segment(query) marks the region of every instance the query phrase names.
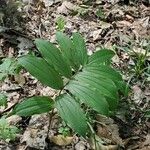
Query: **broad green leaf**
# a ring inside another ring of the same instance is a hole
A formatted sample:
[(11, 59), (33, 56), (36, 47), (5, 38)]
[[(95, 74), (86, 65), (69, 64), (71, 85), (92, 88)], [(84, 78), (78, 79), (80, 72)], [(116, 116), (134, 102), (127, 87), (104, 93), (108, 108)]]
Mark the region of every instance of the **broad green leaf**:
[(85, 84), (80, 84), (80, 83), (76, 81), (72, 81), (65, 87), (74, 95), (82, 102), (93, 108), (93, 109), (99, 113), (104, 115), (108, 115), (109, 110), (109, 106), (106, 100), (103, 95), (98, 92), (99, 91), (93, 88), (89, 86), (91, 85)]
[(40, 82), (55, 89), (61, 89), (63, 86), (63, 81), (59, 74), (55, 71), (53, 67), (50, 67), (44, 59), (29, 55), (27, 55), (25, 56), (18, 59), (20, 60), (18, 60), (21, 65), (35, 77), (39, 80), (42, 81)]
[(88, 65), (84, 67), (83, 72), (96, 75), (100, 76), (113, 80), (114, 82), (117, 81), (122, 81), (122, 77), (119, 73), (119, 72), (116, 71), (112, 68), (106, 65), (102, 65), (96, 66), (95, 64), (95, 66), (91, 64), (91, 66), (89, 63)]
[(53, 100), (48, 97), (37, 96), (38, 97), (33, 97), (23, 101), (23, 102), (20, 103), (16, 105), (12, 113), (13, 114), (19, 115), (22, 116), (31, 116), (35, 114), (39, 114), (49, 112), (53, 107)]
[(94, 76), (90, 74), (83, 75), (81, 72), (80, 74), (78, 74), (75, 78), (77, 81), (78, 79), (78, 84), (82, 85), (83, 84), (88, 84), (89, 86), (94, 88), (98, 90), (97, 91), (106, 97), (108, 97), (107, 101), (111, 110), (114, 110), (116, 107), (118, 103), (118, 96), (117, 89), (115, 85), (112, 81), (112, 80), (104, 78), (98, 76)]
[(81, 65), (85, 65), (87, 62), (88, 58), (86, 46), (85, 42), (81, 35), (78, 33), (73, 33), (73, 42), (75, 50), (77, 57), (77, 58), (79, 61)]
[(113, 51), (107, 49), (103, 49), (98, 51), (97, 51), (89, 57), (89, 63), (87, 63), (91, 65), (92, 64), (101, 64), (110, 60), (115, 54)]
[(117, 97), (116, 94), (117, 88), (112, 80), (109, 79), (101, 76), (99, 76), (95, 74), (91, 74), (86, 72), (86, 73), (84, 72), (82, 72), (78, 74), (75, 77), (76, 80), (78, 80), (78, 82), (88, 84), (92, 86), (97, 89), (102, 90), (102, 93), (107, 95), (108, 96), (115, 98)]
[(73, 48), (73, 44), (70, 38), (63, 33), (61, 32), (57, 32), (56, 35), (57, 41), (62, 52), (62, 54), (66, 60), (70, 65), (70, 66), (74, 67), (75, 66), (73, 58), (74, 52)]
[(116, 81), (115, 84), (116, 84), (119, 91), (123, 94), (125, 95), (123, 96), (127, 96), (129, 91), (129, 88), (127, 84), (123, 81)]
[(46, 61), (57, 70), (60, 74), (65, 76), (66, 77), (71, 77), (71, 69), (63, 57), (61, 53), (58, 48), (51, 43), (45, 40), (40, 39), (36, 39), (35, 42), (37, 47)]
[(69, 95), (65, 94), (64, 95), (60, 95), (60, 96), (56, 98), (55, 105), (55, 106), (57, 109), (62, 119), (67, 122), (68, 125), (72, 128), (79, 134), (83, 136), (85, 136), (85, 135), (87, 131), (87, 127), (86, 118), (82, 110), (81, 109), (80, 105), (75, 101), (76, 100)]
[[(76, 79), (76, 83), (78, 86), (88, 85), (91, 89), (92, 92), (92, 89), (96, 89), (97, 92), (105, 97), (109, 105), (109, 109), (111, 110), (115, 110), (117, 106), (118, 102), (118, 88), (116, 82), (121, 82), (122, 80), (122, 78), (120, 74), (110, 67), (106, 65), (102, 65), (96, 66), (95, 64), (95, 66), (88, 64), (83, 68), (82, 72), (80, 72), (76, 75), (74, 77), (75, 81)], [(73, 92), (74, 89), (70, 87), (72, 87), (71, 81), (67, 86), (68, 88), (69, 86), (69, 90)], [(79, 91), (79, 88), (82, 92), (82, 89), (79, 87), (76, 91)], [(88, 93), (89, 91), (87, 87), (87, 89)], [(88, 104), (92, 107), (94, 107), (90, 105), (91, 104)], [(75, 96), (75, 91), (74, 93)], [(79, 93), (78, 94), (79, 96)]]
[(7, 59), (3, 59), (3, 62), (0, 66), (0, 72), (8, 72), (10, 67), (12, 63), (12, 59), (8, 58)]
[(5, 106), (6, 108), (7, 104), (7, 96), (1, 93), (0, 94), (0, 106)]

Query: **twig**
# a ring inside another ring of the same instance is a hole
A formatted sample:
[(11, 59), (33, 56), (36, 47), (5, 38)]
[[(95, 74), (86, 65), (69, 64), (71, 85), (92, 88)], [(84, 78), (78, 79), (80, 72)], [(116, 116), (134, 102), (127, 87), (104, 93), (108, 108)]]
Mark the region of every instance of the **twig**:
[(47, 134), (47, 139), (48, 137), (48, 135), (52, 125), (52, 120), (54, 113), (54, 108), (49, 114), (49, 122)]
[(17, 101), (16, 103), (5, 109), (4, 111), (0, 112), (0, 117), (5, 113), (9, 111), (19, 103)]
[(33, 40), (33, 38), (28, 36), (29, 35), (26, 35), (22, 33), (21, 32), (16, 30), (12, 28), (8, 28), (6, 27), (0, 26), (0, 34), (11, 32), (15, 34), (16, 35), (18, 35), (22, 37), (26, 38), (30, 40)]

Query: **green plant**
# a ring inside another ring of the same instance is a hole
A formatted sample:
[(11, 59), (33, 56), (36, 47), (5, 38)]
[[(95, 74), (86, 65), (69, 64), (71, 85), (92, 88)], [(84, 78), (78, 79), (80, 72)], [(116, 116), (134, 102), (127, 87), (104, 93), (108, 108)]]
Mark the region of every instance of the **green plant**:
[(1, 93), (0, 94), (0, 108), (2, 106), (6, 107), (7, 105), (7, 96), (5, 94)]
[(134, 70), (135, 74), (137, 77), (141, 77), (144, 72), (145, 72), (147, 68), (146, 65), (147, 67), (146, 63), (147, 57), (146, 59), (147, 55), (147, 49), (144, 54), (140, 53), (142, 54), (138, 53), (135, 53), (135, 56), (133, 56), (133, 60), (135, 65), (134, 66)]
[(1, 64), (0, 65), (0, 81), (5, 79), (8, 75), (14, 75), (18, 74), (20, 70), (20, 66), (17, 61), (13, 58), (6, 58), (4, 59), (3, 59)]
[(65, 127), (60, 127), (58, 130), (58, 132), (64, 136), (65, 137), (69, 135), (70, 135), (70, 130), (67, 126)]
[(15, 140), (17, 132), (19, 131), (17, 127), (13, 126), (8, 124), (7, 120), (5, 118), (1, 118), (0, 121), (0, 139), (2, 139), (6, 141), (6, 142), (13, 141)]
[(58, 31), (64, 31), (66, 22), (65, 21), (63, 17), (61, 16), (57, 18), (56, 23), (56, 27)]
[(124, 92), (124, 87), (125, 85), (120, 74), (116, 71), (110, 66), (110, 59), (114, 56), (114, 52), (110, 50), (106, 49), (102, 49), (96, 52), (92, 55), (88, 57), (87, 52), (86, 45), (82, 36), (78, 33), (73, 33), (72, 40), (64, 34), (58, 31), (56, 35), (59, 46), (59, 49), (51, 43), (45, 40), (40, 39), (36, 39), (35, 43), (42, 56), (43, 57), (37, 57), (29, 54), (20, 58), (18, 60), (21, 65), (42, 83), (55, 89), (58, 90), (58, 96), (53, 100), (49, 97), (37, 96), (30, 98), (16, 105), (12, 113), (23, 116), (28, 116), (36, 114), (41, 113), (47, 112), (55, 108), (57, 108), (59, 114), (64, 121), (73, 129), (80, 135), (85, 136), (88, 130), (89, 120), (86, 116), (87, 116), (89, 108), (94, 110), (94, 111), (103, 115), (109, 115), (116, 110), (119, 98), (118, 91)]
[[(129, 45), (125, 47), (116, 47), (126, 52), (130, 57), (133, 62), (132, 66), (131, 64), (131, 68), (130, 70), (133, 75), (132, 76), (137, 78), (137, 79), (142, 77), (143, 75), (150, 76), (149, 62), (148, 60), (150, 57), (150, 45), (149, 41), (144, 40), (146, 41), (145, 42), (141, 42), (141, 44), (135, 47), (133, 44)], [(137, 48), (138, 47), (140, 48)]]
[(149, 118), (150, 118), (150, 109), (146, 111), (145, 116)]
[(100, 7), (98, 10), (97, 8), (96, 15), (99, 19), (105, 19), (105, 15), (102, 9)]
[(84, 17), (88, 15), (89, 11), (88, 7), (79, 7), (77, 10), (77, 14), (82, 17)]

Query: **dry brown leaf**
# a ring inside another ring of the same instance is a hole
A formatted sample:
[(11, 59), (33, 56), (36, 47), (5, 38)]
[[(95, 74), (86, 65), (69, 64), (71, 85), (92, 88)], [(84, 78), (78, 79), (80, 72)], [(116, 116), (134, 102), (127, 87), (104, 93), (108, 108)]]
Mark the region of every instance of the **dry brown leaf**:
[(38, 149), (43, 150), (45, 149), (46, 145), (45, 138), (46, 140), (47, 135), (47, 131), (38, 129), (27, 128), (22, 137), (21, 142), (22, 143), (24, 143), (25, 142), (27, 146)]
[(75, 146), (75, 150), (85, 150), (86, 148), (87, 143), (86, 143), (83, 141), (79, 141)]
[(97, 119), (99, 122), (97, 125), (98, 136), (107, 140), (110, 140), (111, 142), (111, 143), (123, 146), (123, 144), (122, 140), (119, 135), (119, 129), (117, 125), (113, 123), (115, 122), (110, 118), (104, 117), (106, 116), (99, 115), (98, 114)]
[(112, 25), (109, 23), (101, 21), (100, 23), (101, 27), (100, 25), (101, 29), (106, 29), (111, 27)]
[(44, 2), (45, 6), (45, 7), (49, 7), (49, 6), (53, 5), (54, 1), (55, 0), (41, 0)]
[(150, 146), (150, 135), (149, 133), (146, 137), (146, 139), (142, 145), (143, 146)]
[(21, 140), (21, 143), (26, 143), (27, 146), (38, 149), (43, 150), (45, 149), (47, 144), (46, 143), (46, 139), (48, 131), (48, 115), (46, 114), (41, 114), (39, 115), (33, 115), (30, 120), (29, 123), (29, 124), (24, 133)]
[(132, 16), (127, 14), (126, 16), (125, 16), (127, 21), (132, 22), (130, 23), (134, 22), (134, 18)]
[(71, 144), (73, 140), (73, 137), (66, 136), (66, 137), (62, 135), (58, 135), (54, 136), (48, 138), (54, 143), (60, 146), (63, 146)]
[(13, 115), (11, 116), (6, 119), (10, 125), (15, 125), (21, 121), (23, 119), (19, 116), (17, 115)]
[(68, 15), (70, 11), (75, 9), (77, 7), (75, 5), (70, 2), (66, 1), (64, 1), (61, 6), (60, 5), (57, 9), (57, 13), (62, 14)]
[(116, 23), (118, 27), (124, 27), (125, 26), (132, 27), (132, 23), (128, 21), (124, 20), (122, 21), (117, 21)]
[(102, 31), (102, 29), (98, 29), (98, 30), (93, 31), (93, 41), (94, 41), (98, 40), (101, 36), (100, 35)]
[(91, 148), (95, 150), (118, 150), (119, 146), (117, 145), (103, 145), (103, 142), (100, 137), (96, 136), (94, 137), (96, 138), (91, 137), (89, 143), (90, 141)]
[(117, 64), (121, 63), (120, 62), (120, 59), (117, 54), (112, 58), (112, 61)]
[(136, 85), (132, 87), (134, 96), (134, 98), (133, 98), (135, 103), (138, 104), (139, 104), (143, 97), (143, 93), (141, 89), (138, 85)]
[(15, 77), (15, 82), (16, 82), (21, 86), (23, 86), (26, 82), (25, 77), (21, 74), (17, 74), (19, 75), (15, 75), (14, 79)]
[(150, 135), (149, 133), (146, 137), (145, 141), (142, 143), (141, 144), (139, 149), (137, 150), (150, 150)]

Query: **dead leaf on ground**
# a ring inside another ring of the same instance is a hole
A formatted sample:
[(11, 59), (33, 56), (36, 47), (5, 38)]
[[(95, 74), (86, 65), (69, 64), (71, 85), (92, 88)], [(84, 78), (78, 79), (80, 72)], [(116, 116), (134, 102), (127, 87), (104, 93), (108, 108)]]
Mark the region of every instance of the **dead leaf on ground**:
[(55, 136), (49, 137), (50, 141), (51, 141), (57, 145), (61, 146), (65, 146), (71, 144), (73, 140), (73, 137), (66, 136), (66, 137), (62, 135), (57, 135)]
[(98, 114), (97, 119), (99, 122), (97, 125), (97, 135), (100, 137), (105, 139), (107, 141), (105, 142), (110, 141), (110, 143), (116, 144), (122, 146), (123, 146), (123, 143), (121, 137), (119, 135), (119, 129), (117, 125), (117, 124), (114, 123), (113, 119), (105, 117), (106, 116), (99, 115)]
[(10, 125), (15, 125), (21, 121), (22, 121), (22, 118), (21, 117), (17, 115), (12, 115), (14, 116), (11, 116), (6, 119)]
[(33, 115), (30, 120), (29, 123), (29, 124), (24, 133), (21, 139), (21, 143), (26, 143), (26, 146), (30, 146), (29, 147), (38, 149), (43, 150), (45, 149), (47, 144), (46, 141), (47, 134), (48, 130), (48, 124), (49, 126), (48, 119), (48, 115), (44, 113), (45, 114), (37, 115)]
[(14, 76), (15, 80), (15, 82), (17, 82), (22, 88), (23, 86), (26, 82), (25, 78), (22, 74), (18, 73), (20, 74)]
[(57, 13), (59, 14), (63, 14), (67, 15), (71, 12), (69, 11), (72, 11), (76, 9), (76, 7), (73, 3), (66, 1), (64, 1), (61, 6), (60, 5), (57, 9)]
[(91, 146), (92, 149), (95, 150), (118, 150), (119, 146), (120, 145), (112, 145), (110, 144), (106, 145), (102, 145), (104, 144), (101, 138), (97, 136), (96, 135), (94, 139), (92, 136), (89, 140), (89, 142)]
[(133, 98), (135, 103), (138, 104), (141, 102), (142, 102), (143, 97), (143, 93), (141, 89), (138, 85), (136, 85), (132, 87), (134, 96)]
[(150, 135), (149, 133), (146, 137), (145, 141), (141, 144), (140, 149), (137, 150), (150, 150)]
[(99, 39), (100, 37), (100, 35), (102, 31), (102, 29), (98, 29), (98, 30), (93, 31), (93, 41), (95, 41)]

